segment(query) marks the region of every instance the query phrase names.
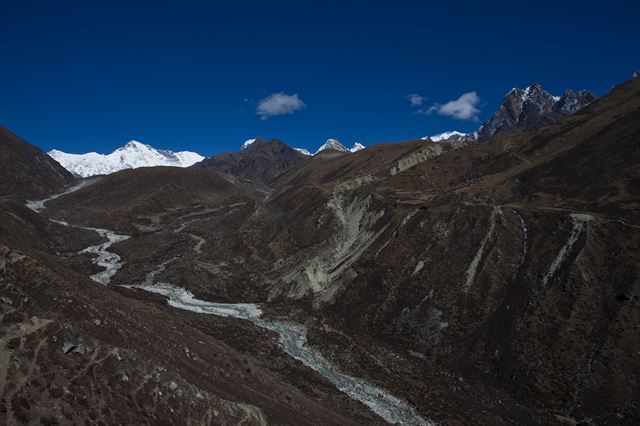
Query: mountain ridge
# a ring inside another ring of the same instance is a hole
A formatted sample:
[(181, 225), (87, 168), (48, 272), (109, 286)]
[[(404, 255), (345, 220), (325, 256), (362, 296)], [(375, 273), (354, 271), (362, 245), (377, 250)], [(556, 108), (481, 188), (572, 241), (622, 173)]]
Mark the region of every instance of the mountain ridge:
[(107, 175), (120, 170), (140, 167), (163, 166), (188, 167), (206, 158), (196, 153), (189, 151), (180, 151), (176, 152), (168, 150), (157, 149), (151, 146), (137, 141), (131, 140), (121, 147), (108, 154), (100, 154), (96, 152), (91, 152), (83, 154), (71, 154), (55, 149), (46, 153), (76, 176), (84, 178), (97, 175)]
[(66, 169), (36, 146), (29, 143), (5, 127), (0, 126), (0, 196), (8, 195), (15, 196), (35, 196), (63, 190), (74, 182), (74, 177)]
[(455, 131), (445, 132), (432, 136), (426, 136), (422, 138), (438, 142), (465, 142), (486, 141), (499, 134), (507, 132), (513, 132), (520, 133), (535, 130), (547, 124), (554, 123), (567, 116), (574, 114), (594, 101), (597, 97), (587, 90), (582, 90), (577, 93), (569, 89), (565, 90), (562, 96), (555, 96), (546, 91), (540, 83), (533, 83), (525, 88), (512, 88), (504, 97), (496, 112), (474, 132), (466, 133)]

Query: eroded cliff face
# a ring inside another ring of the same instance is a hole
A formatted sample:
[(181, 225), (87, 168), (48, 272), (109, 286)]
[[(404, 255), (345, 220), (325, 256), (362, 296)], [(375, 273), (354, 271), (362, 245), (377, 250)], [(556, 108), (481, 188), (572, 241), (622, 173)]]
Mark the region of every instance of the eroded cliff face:
[[(530, 408), (570, 414), (577, 418), (585, 418), (596, 412), (604, 414), (613, 408), (625, 416), (635, 416), (637, 407), (622, 395), (638, 391), (635, 378), (624, 373), (639, 368), (638, 361), (629, 355), (640, 349), (640, 341), (634, 330), (638, 317), (638, 230), (607, 218), (569, 212), (549, 211), (511, 205), (499, 206), (462, 206), (457, 209), (440, 211), (428, 208), (407, 211), (403, 219), (396, 220), (354, 267), (356, 272), (345, 278), (333, 304), (323, 306), (321, 316), (332, 329), (344, 330), (382, 347), (401, 348), (404, 366), (411, 371), (414, 363), (428, 365), (426, 376), (437, 380), (442, 369), (457, 372), (472, 389), (494, 383), (519, 401), (539, 401)], [(429, 385), (416, 378), (411, 384), (410, 399), (419, 398)], [(382, 369), (372, 368), (368, 373), (383, 380), (394, 380)], [(346, 365), (358, 369), (356, 358), (338, 354)], [(624, 247), (616, 247), (615, 241), (626, 237)], [(488, 406), (495, 402), (482, 398)], [(597, 397), (604, 387), (606, 395)]]

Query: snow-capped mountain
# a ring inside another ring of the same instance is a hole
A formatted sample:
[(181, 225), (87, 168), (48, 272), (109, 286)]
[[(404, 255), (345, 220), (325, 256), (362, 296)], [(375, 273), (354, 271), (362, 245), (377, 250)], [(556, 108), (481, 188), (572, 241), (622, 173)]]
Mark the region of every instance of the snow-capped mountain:
[(348, 148), (345, 147), (339, 140), (331, 138), (330, 138), (326, 140), (326, 141), (315, 153), (314, 155), (319, 153), (320, 152), (326, 150), (330, 150), (328, 149), (344, 152), (349, 152)]
[(355, 152), (365, 148), (365, 146), (358, 142), (354, 143), (354, 145), (350, 149), (345, 146), (337, 139), (329, 138), (313, 155), (317, 154), (322, 151), (329, 149), (344, 152)]
[(585, 89), (577, 93), (567, 89), (562, 96), (555, 96), (546, 91), (540, 84), (535, 83), (525, 88), (513, 88), (505, 96), (502, 103), (494, 115), (475, 131), (470, 133), (464, 133), (456, 131), (445, 132), (437, 135), (422, 137), (423, 141), (428, 139), (434, 142), (459, 142), (482, 141), (490, 138), (499, 133), (506, 132), (527, 132), (557, 121), (578, 111), (593, 102), (597, 97)]
[(464, 133), (457, 131), (450, 131), (446, 132), (431, 136), (427, 136), (420, 138), (423, 140), (430, 140), (434, 142), (466, 141), (473, 137), (473, 134)]
[(358, 142), (355, 142), (353, 146), (348, 150), (353, 153), (354, 152), (364, 149), (365, 147), (364, 145)]
[(85, 177), (109, 174), (123, 169), (154, 166), (164, 166), (187, 167), (204, 159), (204, 157), (196, 153), (187, 151), (175, 152), (157, 149), (137, 141), (132, 140), (122, 147), (115, 150), (109, 154), (101, 154), (94, 152), (83, 154), (70, 154), (57, 150), (53, 150), (47, 153), (69, 171), (79, 177)]
[(301, 148), (293, 148), (297, 151), (302, 154), (307, 156), (311, 156), (312, 155), (307, 149)]
[[(255, 137), (257, 138), (252, 138), (247, 140), (241, 145), (240, 150), (241, 152), (246, 150), (250, 147), (254, 148), (255, 147), (262, 144), (267, 143), (267, 141), (261, 137)], [(312, 155), (307, 149), (301, 148), (292, 148), (302, 154), (307, 156), (311, 156)], [(255, 143), (258, 142), (257, 144)]]

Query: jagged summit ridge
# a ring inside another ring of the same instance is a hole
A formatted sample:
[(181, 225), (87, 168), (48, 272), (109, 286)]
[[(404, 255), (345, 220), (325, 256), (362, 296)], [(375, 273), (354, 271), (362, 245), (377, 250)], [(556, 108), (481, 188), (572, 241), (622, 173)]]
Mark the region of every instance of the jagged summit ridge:
[(562, 96), (555, 96), (550, 93), (539, 83), (534, 83), (525, 88), (514, 87), (507, 93), (495, 114), (475, 131), (470, 133), (463, 133), (456, 131), (445, 132), (437, 135), (421, 138), (437, 142), (483, 141), (503, 132), (525, 132), (534, 130), (540, 127), (557, 121), (564, 117), (575, 113), (591, 103), (597, 98), (594, 94), (586, 90), (575, 92), (567, 89)]
[(355, 152), (365, 148), (365, 146), (359, 142), (355, 142), (351, 148), (348, 148), (344, 145), (337, 139), (329, 138), (315, 153), (314, 155), (326, 150), (333, 150), (343, 152)]
[[(341, 143), (338, 139), (332, 138), (327, 139), (313, 154), (307, 148), (291, 148), (306, 156), (311, 156), (319, 153), (325, 150), (333, 150), (346, 153), (350, 152), (352, 153), (364, 149), (365, 147), (362, 143), (356, 142), (349, 148)], [(240, 147), (240, 152), (245, 153), (254, 150), (259, 146), (268, 142), (260, 136), (255, 138), (247, 139)]]
[(323, 145), (319, 147), (315, 153), (315, 154), (319, 154), (318, 153), (329, 149), (344, 152), (349, 152), (348, 148), (343, 145), (338, 139), (330, 138), (326, 140), (326, 141)]
[(186, 151), (175, 152), (168, 150), (157, 149), (151, 146), (132, 139), (122, 147), (118, 148), (109, 154), (100, 154), (96, 152), (91, 152), (83, 154), (72, 154), (53, 149), (47, 154), (57, 161), (66, 169), (75, 175), (81, 177), (110, 174), (120, 170), (133, 168), (155, 166), (164, 166), (187, 167), (204, 159), (204, 157), (194, 152)]
[[(252, 150), (268, 142), (262, 137), (259, 136), (254, 138), (248, 139), (242, 144), (240, 148), (240, 152)], [(307, 149), (303, 148), (292, 148), (295, 150), (304, 155), (308, 156), (312, 155)]]
[(592, 102), (596, 99), (592, 93), (586, 90), (580, 91), (576, 93), (568, 88), (553, 107), (553, 111), (555, 111), (565, 115), (569, 115), (573, 114)]
[(465, 133), (457, 131), (450, 131), (446, 132), (431, 136), (427, 136), (420, 138), (423, 140), (429, 140), (433, 142), (462, 142), (474, 139), (473, 134)]

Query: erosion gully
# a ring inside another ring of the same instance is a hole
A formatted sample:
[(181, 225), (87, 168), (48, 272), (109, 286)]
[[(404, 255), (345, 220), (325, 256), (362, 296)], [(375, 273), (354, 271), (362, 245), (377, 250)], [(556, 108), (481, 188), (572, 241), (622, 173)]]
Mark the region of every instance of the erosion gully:
[[(248, 321), (259, 327), (275, 332), (279, 335), (279, 342), (284, 352), (316, 371), (333, 384), (341, 391), (350, 397), (361, 402), (386, 421), (393, 424), (410, 425), (435, 425), (432, 421), (424, 418), (407, 402), (390, 394), (386, 390), (372, 385), (362, 379), (342, 373), (317, 351), (307, 344), (306, 330), (303, 325), (282, 321), (267, 321), (261, 317), (262, 311), (257, 304), (243, 303), (215, 303), (197, 299), (191, 292), (168, 283), (148, 281), (142, 284), (133, 284), (124, 286), (162, 295), (167, 298), (167, 303), (172, 307), (201, 314), (235, 318)], [(79, 252), (95, 254), (93, 263), (105, 269), (91, 276), (92, 280), (103, 285), (108, 285), (111, 279), (123, 265), (123, 259), (108, 249), (114, 244), (131, 237), (126, 235), (118, 234), (110, 230), (70, 224), (64, 221), (52, 220), (61, 225), (91, 230), (106, 238), (106, 242), (90, 246)], [(36, 212), (45, 211), (47, 202), (76, 191), (96, 181), (86, 180), (63, 192), (42, 200), (27, 201), (25, 205)], [(165, 265), (159, 265), (154, 269), (162, 269)], [(158, 274), (148, 274), (153, 277)]]

